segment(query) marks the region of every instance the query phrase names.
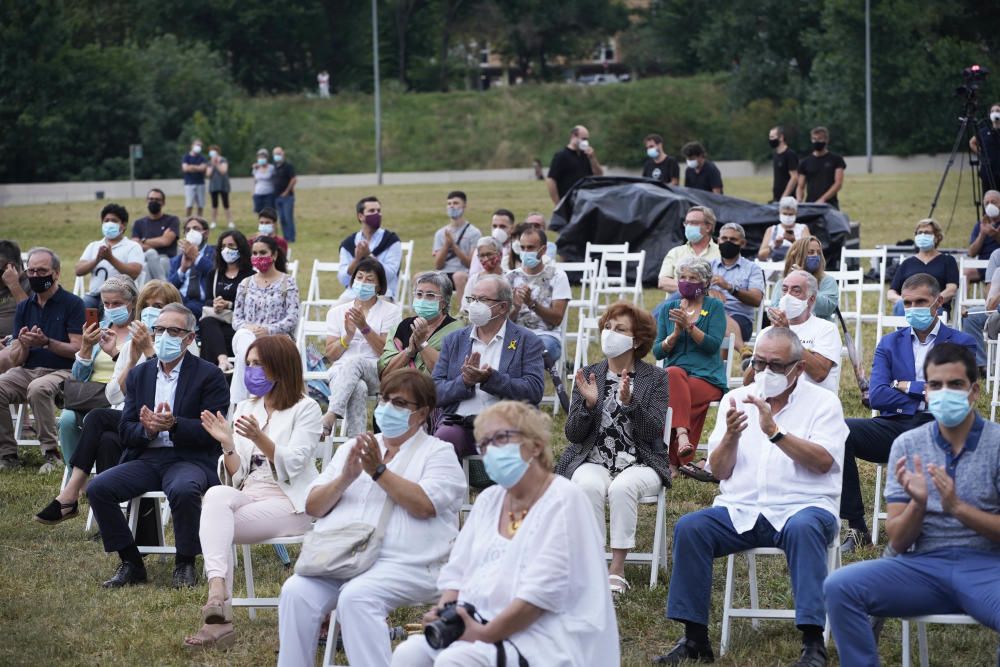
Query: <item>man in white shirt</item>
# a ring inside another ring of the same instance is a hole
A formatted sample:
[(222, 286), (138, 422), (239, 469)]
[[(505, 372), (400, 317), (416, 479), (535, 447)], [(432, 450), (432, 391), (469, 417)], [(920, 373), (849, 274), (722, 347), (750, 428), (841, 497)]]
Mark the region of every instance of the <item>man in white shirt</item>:
[[(815, 277), (805, 271), (797, 270), (786, 276), (782, 284), (783, 295), (779, 303), (779, 308), (768, 308), (768, 316), (774, 327), (787, 327), (797, 334), (804, 348), (803, 361), (804, 379), (837, 394), (839, 387), (842, 344), (839, 330), (833, 322), (816, 317), (813, 312), (819, 287)], [(753, 381), (754, 369), (747, 367), (746, 376), (747, 381)]]
[(757, 547), (778, 547), (786, 552), (796, 607), (796, 624), (803, 634), (803, 649), (795, 667), (822, 667), (828, 663), (823, 637), (825, 610), (822, 586), (827, 573), (827, 548), (837, 536), (842, 464), (847, 430), (838, 396), (800, 379), (804, 372), (804, 349), (797, 335), (787, 328), (772, 327), (761, 333), (752, 362), (758, 372), (754, 384), (734, 390), (722, 398), (726, 419), (719, 419), (709, 439), (708, 469), (722, 482), (713, 506), (684, 516), (678, 521), (674, 535), (674, 567), (669, 588), (666, 617), (685, 624), (685, 634), (668, 654), (656, 658), (653, 664), (679, 664), (685, 660), (714, 661), (707, 630), (711, 600), (713, 559)]
[(547, 242), (545, 231), (530, 226), (519, 237), (521, 265), (505, 275), (513, 290), (513, 308), (509, 316), (512, 321), (530, 330), (540, 338), (544, 346), (547, 366), (551, 366), (561, 357), (562, 346), (559, 334), (568, 303), (572, 295), (568, 277), (564, 271), (551, 264), (545, 265), (542, 260), (546, 252)]
[(100, 289), (106, 279), (119, 275), (127, 275), (134, 280), (138, 279), (146, 265), (143, 249), (138, 243), (124, 237), (128, 221), (128, 212), (124, 207), (114, 203), (109, 203), (101, 210), (102, 232), (103, 239), (89, 243), (76, 265), (74, 273), (78, 276), (91, 275), (87, 293), (83, 296), (85, 307), (101, 309)]

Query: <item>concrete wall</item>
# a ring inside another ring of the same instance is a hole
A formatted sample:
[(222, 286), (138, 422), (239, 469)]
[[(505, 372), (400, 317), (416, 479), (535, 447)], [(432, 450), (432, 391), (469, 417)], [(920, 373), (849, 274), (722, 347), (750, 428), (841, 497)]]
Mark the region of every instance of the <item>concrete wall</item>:
[[(0, 207), (36, 204), (94, 200), (98, 191), (105, 193), (103, 198), (113, 200), (133, 197), (132, 184), (128, 181), (98, 181), (94, 182), (79, 182), (0, 185)], [(392, 172), (384, 174), (383, 182), (387, 185), (417, 184), (438, 185), (491, 181), (530, 181), (535, 177), (532, 169), (504, 169), (496, 170), (410, 172)], [(873, 156), (873, 172), (881, 174), (931, 172), (942, 172), (947, 160), (947, 155), (921, 155), (903, 158), (891, 156)], [(375, 173), (333, 175), (303, 175), (299, 177), (298, 189), (375, 186), (377, 179)], [(770, 162), (758, 166), (749, 161), (718, 161), (718, 165), (724, 178), (738, 178), (769, 175), (771, 170)], [(141, 197), (152, 187), (158, 187), (171, 196), (183, 195), (182, 180), (178, 178), (135, 181), (134, 196)], [(864, 174), (866, 169), (865, 156), (846, 157), (848, 174)], [(252, 178), (231, 178), (232, 190), (237, 193), (248, 193), (252, 191)], [(607, 171), (611, 175), (641, 175), (638, 170), (609, 167)]]

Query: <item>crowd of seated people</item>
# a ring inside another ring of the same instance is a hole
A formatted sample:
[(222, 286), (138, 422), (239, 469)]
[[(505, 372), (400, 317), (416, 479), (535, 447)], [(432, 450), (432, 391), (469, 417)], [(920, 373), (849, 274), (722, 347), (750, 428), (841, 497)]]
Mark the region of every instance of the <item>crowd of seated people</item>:
[[(636, 546), (640, 501), (674, 485), (677, 473), (720, 484), (712, 506), (686, 513), (675, 523), (666, 617), (683, 625), (683, 636), (652, 664), (714, 661), (709, 632), (713, 559), (757, 547), (778, 547), (787, 555), (801, 651), (796, 667), (828, 665), (823, 629), (829, 617), (843, 664), (877, 664), (877, 649), (868, 617), (967, 612), (983, 625), (1000, 630), (995, 580), (981, 573), (1000, 564), (1000, 434), (973, 407), (980, 394), (976, 341), (937, 319), (954, 291), (936, 222), (918, 223), (918, 255), (905, 261), (890, 292), (909, 325), (878, 340), (872, 370), (871, 419), (846, 419), (839, 397), (842, 341), (832, 317), (839, 299), (837, 281), (825, 274), (822, 244), (795, 220), (795, 201), (779, 201), (780, 219), (758, 257), (786, 264), (770, 295), (762, 268), (743, 255), (748, 240), (741, 224), (718, 225), (710, 207), (692, 207), (685, 218), (685, 244), (668, 253), (659, 276), (667, 298), (652, 313), (624, 300), (607, 305), (598, 321), (601, 360), (575, 370), (561, 456), (552, 452), (553, 422), (541, 409), (546, 371), (567, 355), (562, 333), (573, 291), (537, 214), (519, 225), (506, 208), (493, 214), (493, 235), (483, 237), (466, 217), (466, 194), (452, 191), (445, 202), (451, 222), (435, 236), (435, 269), (414, 276), (406, 310), (400, 306), (400, 238), (381, 226), (381, 202), (368, 196), (356, 204), (358, 230), (340, 244), (341, 301), (327, 310), (328, 410), (308, 394), (296, 336), (301, 298), (282, 245), (264, 221), (252, 239), (231, 228), (211, 244), (205, 219), (169, 220), (159, 190), (148, 193), (150, 216), (129, 241), (127, 210), (111, 203), (101, 213), (103, 240), (89, 244), (75, 271), (92, 277), (82, 299), (60, 286), (60, 258), (48, 248), (31, 248), (23, 265), (18, 245), (0, 241), (4, 289), (16, 305), (9, 326), (14, 338), (0, 350), (0, 469), (20, 466), (10, 406), (29, 405), (48, 472), (68, 467), (67, 481), (34, 520), (52, 526), (78, 516), (85, 490), (105, 549), (119, 560), (105, 588), (149, 582), (142, 547), (156, 542), (158, 527), (143, 516), (134, 531), (121, 506), (149, 491), (163, 491), (173, 520), (175, 588), (196, 587), (201, 554), (207, 594), (198, 629), (181, 642), (190, 649), (227, 648), (238, 642), (232, 609), (235, 544), (368, 527), (378, 550), (368, 564), (347, 574), (297, 573), (284, 581), (278, 605), (279, 665), (310, 664), (331, 610), (336, 610), (347, 660), (354, 665), (620, 664), (621, 646), (614, 602), (630, 592), (625, 563)], [(856, 458), (887, 465), (890, 556), (828, 572), (829, 549), (854, 550), (870, 540)], [(428, 629), (393, 648), (386, 616), (406, 606), (431, 606), (422, 619)], [(479, 456), (488, 481), (459, 530), (470, 481), (461, 460)], [(727, 376), (730, 335), (747, 364), (742, 377)], [(704, 461), (694, 462), (711, 408), (718, 407)], [(323, 444), (342, 420), (343, 432), (322, 468)], [(913, 580), (936, 582), (907, 603)], [(454, 641), (438, 641), (446, 623), (459, 623)], [(755, 332), (760, 307), (769, 325)], [(144, 515), (155, 499), (129, 509)], [(961, 561), (964, 581), (948, 576)]]

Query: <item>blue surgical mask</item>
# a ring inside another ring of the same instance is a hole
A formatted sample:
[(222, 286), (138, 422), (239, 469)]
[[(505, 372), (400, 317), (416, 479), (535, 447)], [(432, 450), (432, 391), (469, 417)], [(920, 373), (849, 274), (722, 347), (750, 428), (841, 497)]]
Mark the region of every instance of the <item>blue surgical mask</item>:
[(506, 445), (492, 445), (488, 447), (486, 453), (483, 457), (484, 466), (489, 477), (503, 487), (508, 489), (517, 484), (522, 478), (529, 466), (529, 462), (523, 459), (520, 452), (521, 448), (520, 443), (510, 443)]
[(659, 151), (654, 147), (652, 148), (648, 148), (646, 151), (647, 156), (652, 159), (654, 159), (659, 156)]
[(102, 223), (102, 233), (105, 239), (111, 240), (121, 235), (122, 231), (121, 227), (118, 222), (110, 221), (106, 221)]
[(267, 160), (265, 157), (261, 157), (257, 159), (257, 164), (262, 166), (267, 164)]
[(129, 318), (129, 310), (127, 306), (121, 306), (113, 308), (106, 308), (104, 312), (109, 321), (114, 324), (119, 326), (125, 324)]
[(439, 302), (435, 300), (419, 299), (415, 299), (413, 302), (413, 309), (417, 315), (425, 319), (431, 319), (437, 316), (440, 312), (440, 307)]
[(951, 428), (960, 424), (966, 417), (970, 410), (969, 392), (953, 389), (941, 389), (928, 393), (928, 409), (943, 426)]
[(815, 273), (819, 270), (821, 263), (821, 257), (817, 255), (813, 255), (811, 256), (807, 256), (805, 260), (805, 270), (810, 273)]
[(143, 309), (140, 315), (141, 322), (149, 329), (152, 330), (152, 328), (155, 324), (161, 312), (161, 308), (150, 306)]
[(929, 307), (913, 307), (904, 310), (905, 318), (907, 322), (914, 330), (923, 331), (931, 327), (934, 321), (934, 317)]
[(464, 208), (458, 208), (446, 207), (447, 215), (452, 219), (457, 219), (461, 218), (464, 213)]
[(526, 252), (520, 252), (520, 257), (523, 264), (526, 268), (531, 269), (537, 267), (541, 260), (537, 255), (536, 251)]
[(223, 248), (221, 251), (221, 256), (224, 261), (229, 264), (237, 262), (240, 256), (239, 250), (234, 248)]
[(394, 407), (391, 402), (385, 402), (378, 405), (374, 411), (374, 416), (383, 434), (388, 437), (397, 437), (402, 435), (408, 431), (410, 427), (409, 419), (412, 413), (410, 410)]
[(357, 298), (363, 301), (366, 301), (372, 298), (376, 293), (376, 285), (355, 280), (353, 284), (352, 288)]
[(180, 357), (183, 352), (183, 337), (174, 337), (164, 333), (155, 338), (154, 347), (154, 352), (159, 360), (166, 363), (170, 363)]
[(921, 250), (927, 250), (934, 247), (935, 243), (934, 235), (930, 234), (916, 234), (914, 238), (914, 242), (917, 248)]
[(275, 163), (279, 163), (283, 161), (283, 154), (274, 154), (273, 158), (275, 162)]
[(258, 233), (267, 236), (273, 235), (274, 231), (274, 224), (268, 223), (263, 223), (258, 225)]
[(703, 237), (700, 225), (685, 225), (685, 236), (688, 241), (694, 243), (700, 241)]

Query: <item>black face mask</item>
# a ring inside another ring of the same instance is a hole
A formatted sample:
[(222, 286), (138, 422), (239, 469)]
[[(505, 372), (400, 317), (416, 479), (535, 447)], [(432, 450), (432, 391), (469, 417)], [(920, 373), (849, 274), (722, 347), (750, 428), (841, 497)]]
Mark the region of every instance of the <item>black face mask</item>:
[(50, 275), (48, 276), (29, 276), (28, 278), (32, 291), (37, 294), (45, 292), (51, 288), (55, 282), (55, 275)]
[(161, 212), (163, 204), (158, 201), (149, 201), (147, 207), (150, 213), (154, 215), (158, 215)]
[(719, 244), (720, 255), (725, 259), (732, 259), (738, 257), (740, 253), (740, 246), (730, 241), (726, 241)]
[(768, 143), (769, 143), (770, 147), (775, 148), (779, 146), (780, 144), (780, 140), (778, 139), (769, 139)]
[(826, 148), (827, 142), (823, 141), (813, 141), (812, 146), (813, 150), (817, 151), (821, 151)]

